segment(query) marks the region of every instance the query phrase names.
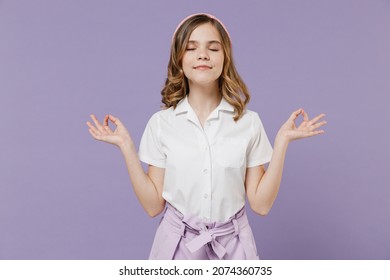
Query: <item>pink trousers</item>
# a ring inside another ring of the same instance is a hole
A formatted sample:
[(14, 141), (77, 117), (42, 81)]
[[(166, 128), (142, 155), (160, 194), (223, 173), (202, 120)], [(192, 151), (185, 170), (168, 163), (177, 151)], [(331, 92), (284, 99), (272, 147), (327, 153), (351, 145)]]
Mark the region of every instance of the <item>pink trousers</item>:
[(202, 221), (194, 215), (184, 215), (168, 203), (164, 215), (158, 227), (149, 258), (158, 260), (165, 259), (199, 260), (210, 259), (238, 259), (242, 260), (249, 259), (259, 259), (253, 235), (246, 214), (244, 207), (225, 222), (216, 222), (206, 223)]

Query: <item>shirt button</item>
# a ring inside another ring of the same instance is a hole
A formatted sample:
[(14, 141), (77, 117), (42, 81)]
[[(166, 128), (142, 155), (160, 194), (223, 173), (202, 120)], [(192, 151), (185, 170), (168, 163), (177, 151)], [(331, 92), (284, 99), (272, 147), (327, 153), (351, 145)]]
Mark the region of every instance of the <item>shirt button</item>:
[(203, 196), (205, 200), (206, 199), (208, 198), (208, 194), (204, 194)]
[(203, 173), (207, 174), (208, 173), (208, 169), (204, 169), (203, 172)]

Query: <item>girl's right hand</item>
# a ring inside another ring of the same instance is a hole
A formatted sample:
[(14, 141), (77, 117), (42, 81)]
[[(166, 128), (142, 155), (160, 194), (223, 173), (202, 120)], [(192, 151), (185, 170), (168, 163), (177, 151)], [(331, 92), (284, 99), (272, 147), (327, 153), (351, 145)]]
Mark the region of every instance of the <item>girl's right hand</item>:
[[(103, 124), (100, 123), (95, 116), (96, 115), (90, 114), (91, 118), (95, 125), (92, 125), (88, 120), (86, 124), (88, 125), (90, 133), (94, 139), (112, 144), (117, 146), (121, 148), (128, 144), (133, 145), (133, 143), (129, 133), (125, 126), (121, 122), (119, 119), (111, 115), (106, 115), (103, 121)], [(114, 131), (108, 126), (108, 121), (111, 121), (116, 127)]]

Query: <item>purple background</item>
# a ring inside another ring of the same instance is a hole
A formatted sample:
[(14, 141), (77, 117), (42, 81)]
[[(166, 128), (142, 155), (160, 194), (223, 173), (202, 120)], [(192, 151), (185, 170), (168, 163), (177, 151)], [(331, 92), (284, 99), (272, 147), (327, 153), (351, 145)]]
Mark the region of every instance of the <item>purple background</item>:
[(106, 112), (118, 116), (127, 127), (138, 144), (147, 120), (160, 107), (160, 90), (165, 80), (171, 36), (178, 23), (188, 14), (207, 11), (214, 14), (226, 24), (233, 39), (235, 61), (252, 94), (250, 109), (259, 112), (272, 143), (279, 128), (292, 111), (302, 106), (312, 115), (324, 112), (328, 122), (325, 135), (292, 143), (287, 154), (284, 177), (278, 198), (268, 217), (260, 217), (248, 211), (260, 254), (263, 259), (390, 259), (390, 167), (388, 110), (390, 87), (390, 0), (272, 1), (150, 1), (104, 1), (2, 0), (0, 7), (0, 259), (147, 259), (159, 218), (152, 219), (146, 215), (133, 193), (122, 156), (116, 147), (93, 140), (85, 124), (92, 112), (101, 119)]

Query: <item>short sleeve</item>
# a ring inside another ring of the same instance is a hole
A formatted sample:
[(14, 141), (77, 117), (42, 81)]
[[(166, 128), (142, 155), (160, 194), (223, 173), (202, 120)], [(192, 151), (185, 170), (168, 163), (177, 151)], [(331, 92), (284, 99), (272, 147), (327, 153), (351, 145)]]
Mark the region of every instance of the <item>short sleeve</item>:
[(252, 135), (247, 152), (247, 167), (252, 167), (265, 164), (270, 162), (272, 156), (273, 150), (265, 131), (262, 123), (257, 113), (254, 113), (252, 117)]
[(140, 142), (139, 153), (139, 157), (141, 161), (154, 166), (161, 168), (165, 168), (166, 162), (166, 156), (162, 150), (161, 139), (160, 130), (161, 132), (160, 125), (160, 118), (157, 112), (150, 119), (147, 124)]

